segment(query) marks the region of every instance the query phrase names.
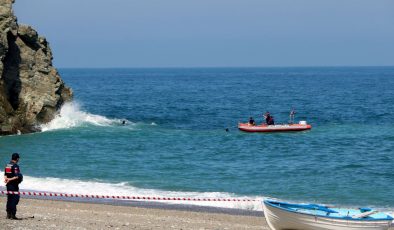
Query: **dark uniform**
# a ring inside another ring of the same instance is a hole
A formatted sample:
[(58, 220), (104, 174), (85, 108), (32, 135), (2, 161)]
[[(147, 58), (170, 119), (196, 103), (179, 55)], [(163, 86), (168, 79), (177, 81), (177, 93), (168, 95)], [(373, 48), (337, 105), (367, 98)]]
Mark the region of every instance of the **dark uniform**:
[[(10, 163), (6, 165), (4, 175), (8, 178), (12, 178), (16, 176), (18, 177), (18, 179), (10, 181), (6, 184), (7, 190), (8, 191), (13, 191), (18, 192), (19, 190), (19, 184), (22, 182), (23, 178), (22, 174), (21, 174), (19, 166), (15, 163), (11, 161)], [(7, 217), (9, 218), (13, 218), (14, 220), (16, 213), (17, 209), (16, 208), (17, 204), (19, 203), (20, 195), (16, 194), (8, 194), (7, 205), (6, 204)]]

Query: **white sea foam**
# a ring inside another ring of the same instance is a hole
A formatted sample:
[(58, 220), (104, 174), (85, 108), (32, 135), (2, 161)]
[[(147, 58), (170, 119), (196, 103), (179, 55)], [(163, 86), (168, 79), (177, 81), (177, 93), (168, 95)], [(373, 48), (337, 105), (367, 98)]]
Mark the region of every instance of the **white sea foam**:
[(85, 195), (97, 195), (120, 196), (130, 196), (172, 198), (224, 198), (228, 199), (232, 198), (243, 199), (252, 199), (256, 201), (175, 201), (159, 201), (162, 202), (176, 204), (183, 204), (204, 206), (226, 208), (231, 208), (261, 211), (262, 207), (261, 203), (262, 197), (246, 197), (236, 196), (228, 193), (216, 192), (187, 192), (167, 191), (151, 189), (144, 189), (131, 186), (126, 183), (113, 184), (101, 182), (86, 181), (54, 178), (39, 178), (27, 176), (24, 176), (24, 181), (20, 185), (20, 189), (28, 191), (42, 191), (56, 193), (61, 193)]
[[(34, 191), (71, 194), (86, 195), (122, 196), (134, 196), (156, 198), (189, 198), (212, 199), (216, 198), (235, 199), (240, 199), (241, 201), (184, 201), (180, 200), (172, 201), (160, 201), (148, 200), (151, 202), (160, 202), (174, 204), (182, 204), (204, 206), (209, 207), (228, 208), (248, 210), (258, 211), (262, 211), (262, 205), (261, 201), (267, 197), (262, 197), (252, 196), (254, 197), (238, 196), (233, 194), (222, 192), (190, 192), (168, 191), (152, 189), (145, 189), (132, 186), (127, 183), (120, 183), (114, 184), (97, 181), (87, 181), (67, 179), (53, 178), (49, 177), (45, 178), (39, 178), (28, 176), (24, 176), (24, 181), (20, 185), (20, 189), (26, 191)], [(393, 208), (386, 207), (378, 209), (392, 216), (394, 216)], [(252, 201), (242, 201), (243, 200), (254, 200)], [(0, 171), (0, 175), (5, 172)]]
[(50, 122), (46, 124), (41, 125), (41, 129), (43, 132), (48, 131), (60, 129), (64, 129), (83, 126), (85, 125), (106, 126), (118, 125), (122, 123), (122, 121), (126, 121), (128, 125), (133, 123), (124, 119), (110, 119), (103, 116), (91, 114), (86, 112), (82, 111), (80, 105), (76, 102), (70, 102), (72, 103), (67, 103), (63, 105), (61, 109), (59, 114)]

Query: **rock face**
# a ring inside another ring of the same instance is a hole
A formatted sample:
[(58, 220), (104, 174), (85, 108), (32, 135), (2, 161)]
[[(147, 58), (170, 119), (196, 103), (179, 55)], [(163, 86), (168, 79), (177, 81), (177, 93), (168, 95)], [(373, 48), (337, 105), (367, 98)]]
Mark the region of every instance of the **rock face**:
[(72, 93), (71, 89), (65, 86), (57, 71), (52, 65), (52, 53), (47, 41), (44, 37), (38, 35), (34, 29), (26, 25), (18, 25), (17, 20), (13, 13), (12, 8), (13, 0), (0, 0), (0, 109), (0, 135), (14, 134), (19, 132), (26, 133), (37, 131), (39, 124), (46, 123), (53, 119), (63, 103), (72, 99)]

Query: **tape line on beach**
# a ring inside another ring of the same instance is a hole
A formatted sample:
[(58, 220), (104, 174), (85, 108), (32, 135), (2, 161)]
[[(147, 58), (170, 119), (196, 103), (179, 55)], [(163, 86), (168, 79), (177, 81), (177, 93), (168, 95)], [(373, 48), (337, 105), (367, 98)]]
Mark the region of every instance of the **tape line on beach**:
[(1, 191), (2, 195), (12, 194), (17, 195), (34, 196), (49, 197), (55, 197), (78, 198), (84, 198), (107, 199), (114, 199), (133, 200), (137, 200), (160, 201), (203, 201), (236, 202), (255, 202), (259, 200), (249, 199), (225, 198), (197, 198), (175, 197), (161, 197), (139, 196), (125, 196), (103, 195), (84, 195), (78, 194), (58, 193), (36, 192), (27, 192), (5, 191)]

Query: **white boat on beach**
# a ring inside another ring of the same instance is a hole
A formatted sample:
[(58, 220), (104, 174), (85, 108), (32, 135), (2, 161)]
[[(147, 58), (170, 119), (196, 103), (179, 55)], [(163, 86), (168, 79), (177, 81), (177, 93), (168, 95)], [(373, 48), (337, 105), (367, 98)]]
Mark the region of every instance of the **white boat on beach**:
[(354, 209), (332, 208), (316, 204), (295, 204), (270, 200), (264, 200), (263, 203), (264, 214), (268, 224), (272, 230), (343, 230), (385, 230), (389, 229), (394, 218), (387, 214), (367, 208)]

